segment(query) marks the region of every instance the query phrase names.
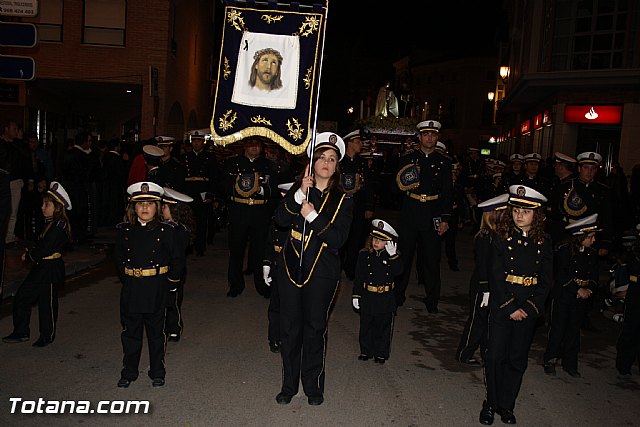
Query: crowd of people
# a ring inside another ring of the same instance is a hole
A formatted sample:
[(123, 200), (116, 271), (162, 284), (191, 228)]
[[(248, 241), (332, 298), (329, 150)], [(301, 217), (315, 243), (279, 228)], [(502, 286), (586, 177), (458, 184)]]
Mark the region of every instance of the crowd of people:
[[(256, 292), (269, 299), (269, 348), (282, 356), (283, 382), (275, 401), (287, 405), (297, 393), (300, 380), (310, 405), (321, 405), (324, 400), (326, 337), (330, 309), (343, 273), (353, 284), (352, 304), (360, 317), (360, 360), (383, 364), (391, 355), (394, 316), (404, 303), (413, 271), (424, 290), (423, 304), (430, 315), (438, 314), (441, 289), (440, 261), (443, 243), (450, 270), (459, 271), (455, 244), (457, 232), (467, 226), (475, 236), (475, 266), (470, 279), (470, 313), (455, 356), (461, 363), (484, 366), (486, 394), (479, 421), (491, 425), (497, 412), (505, 423), (515, 423), (514, 409), (535, 328), (547, 312), (550, 331), (543, 372), (554, 376), (557, 361), (571, 377), (577, 377), (580, 329), (587, 327), (596, 296), (607, 297), (608, 288), (600, 285), (600, 270), (614, 258), (625, 267), (626, 276), (617, 279), (617, 298), (625, 298), (623, 331), (618, 342), (617, 370), (628, 377), (639, 353), (640, 322), (637, 283), (640, 255), (635, 224), (639, 223), (637, 200), (640, 170), (634, 170), (630, 188), (618, 164), (605, 175), (600, 153), (580, 152), (575, 158), (559, 152), (545, 164), (539, 153), (512, 154), (508, 162), (482, 158), (478, 149), (471, 146), (463, 160), (449, 154), (439, 140), (441, 124), (434, 119), (417, 124), (417, 144), (391, 157), (363, 153), (367, 133), (357, 130), (342, 137), (332, 132), (319, 133), (307, 149), (307, 159), (291, 157), (257, 137), (246, 137), (237, 154), (221, 155), (221, 150), (207, 145), (206, 136), (197, 130), (190, 133), (188, 144), (180, 144), (172, 137), (156, 137), (125, 157), (120, 140), (97, 145), (89, 133), (79, 132), (55, 171), (51, 157), (30, 134), (23, 143), (15, 121), (5, 124), (2, 137), (2, 223), (8, 223), (6, 243), (19, 239), (37, 241), (35, 248), (24, 255), (36, 265), (17, 293), (14, 308), (14, 329), (4, 342), (29, 341), (28, 320), (32, 303), (40, 303), (40, 337), (34, 345), (45, 346), (54, 342), (57, 313), (56, 287), (64, 280), (63, 246), (92, 239), (98, 225), (117, 226), (116, 262), (122, 286), (121, 307), (123, 367), (117, 387), (128, 387), (137, 377), (144, 329), (147, 336), (151, 367), (148, 373), (154, 387), (165, 385), (165, 340), (180, 341), (183, 325), (181, 307), (188, 254), (202, 257), (220, 227), (228, 228), (228, 298), (237, 298), (245, 291), (245, 276), (251, 275)], [(375, 207), (383, 204), (390, 191), (399, 203), (399, 221), (395, 228), (387, 218), (374, 218)], [(391, 171), (392, 192), (383, 176)]]

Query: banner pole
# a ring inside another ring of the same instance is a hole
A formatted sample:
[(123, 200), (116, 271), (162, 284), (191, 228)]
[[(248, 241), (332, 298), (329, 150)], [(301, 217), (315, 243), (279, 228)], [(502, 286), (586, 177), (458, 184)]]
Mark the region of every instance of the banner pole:
[[(311, 146), (308, 171), (310, 177), (313, 173), (313, 154), (315, 150), (317, 121), (318, 115), (321, 80), (323, 66), (326, 35), (328, 11), (328, 6), (329, 0), (327, 0), (324, 9), (324, 24), (322, 30), (322, 45), (320, 55), (320, 63), (318, 75), (318, 81), (316, 87), (316, 93), (315, 108), (313, 122), (313, 127), (311, 133), (311, 140), (310, 142)], [(303, 224), (301, 239), (301, 245), (299, 261), (299, 266), (302, 267), (302, 263), (305, 245), (306, 225), (306, 219)], [(307, 191), (306, 200), (309, 201), (309, 191)]]

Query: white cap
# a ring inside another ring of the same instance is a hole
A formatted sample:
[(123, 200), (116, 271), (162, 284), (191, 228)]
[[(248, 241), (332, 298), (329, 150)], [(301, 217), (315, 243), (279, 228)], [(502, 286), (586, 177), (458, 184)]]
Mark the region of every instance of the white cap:
[(443, 142), (439, 141), (437, 141), (436, 144), (436, 148), (437, 150), (441, 150), (442, 152), (446, 152), (447, 149), (445, 144)]
[(530, 153), (524, 156), (524, 161), (526, 162), (531, 161), (540, 162), (542, 159), (541, 155), (537, 153)]
[(518, 153), (515, 153), (510, 156), (509, 160), (512, 162), (516, 161), (517, 162), (524, 162), (524, 156)]
[(343, 137), (343, 141), (347, 142), (347, 143), (352, 140), (359, 138), (362, 139), (362, 136), (360, 130), (354, 130)]
[[(316, 135), (316, 139), (315, 144), (314, 151), (324, 148), (332, 148), (337, 152), (339, 161), (344, 156), (345, 150), (345, 146), (344, 142), (342, 138), (336, 134), (332, 132), (324, 132)], [(311, 147), (312, 143), (309, 143), (306, 150), (308, 157), (312, 159)]]
[(151, 144), (143, 146), (143, 153), (145, 156), (154, 157), (162, 157), (164, 154), (163, 150), (158, 147), (155, 145), (149, 145)]
[(175, 143), (175, 138), (167, 136), (156, 136), (155, 138), (157, 146), (158, 145), (170, 145), (174, 143)]
[(419, 132), (423, 132), (432, 131), (438, 132), (441, 128), (441, 123), (437, 121), (433, 120), (427, 120), (420, 122), (417, 124), (417, 128)]
[(290, 182), (288, 183), (279, 184), (278, 186), (278, 189), (282, 192), (288, 192), (293, 185), (294, 183), (292, 182)]
[(554, 152), (554, 157), (557, 162), (564, 162), (574, 164), (576, 163), (576, 159), (565, 154), (560, 152)]
[(160, 200), (164, 192), (162, 187), (152, 182), (148, 181), (143, 181), (132, 184), (127, 188), (127, 192), (130, 196), (130, 201), (141, 201)]
[(391, 241), (398, 237), (398, 234), (394, 228), (390, 224), (383, 220), (379, 219), (374, 219), (372, 222), (372, 228), (371, 235), (376, 238), (386, 241)]
[(595, 164), (599, 165), (602, 161), (602, 156), (599, 154), (595, 152), (582, 152), (584, 153), (580, 153), (577, 157), (577, 160), (579, 164), (588, 163)]
[(507, 207), (509, 199), (509, 194), (505, 193), (505, 194), (500, 195), (487, 200), (477, 205), (480, 208), (485, 212), (489, 211), (493, 211), (503, 209)]
[(597, 223), (598, 214), (596, 213), (575, 221), (565, 226), (566, 230), (573, 235), (580, 235), (589, 233), (591, 232), (600, 231), (602, 230), (598, 228)]
[(168, 187), (163, 187), (164, 193), (162, 196), (162, 201), (168, 203), (174, 204), (179, 202), (188, 203), (192, 202), (193, 198), (187, 195), (177, 191)]
[(534, 209), (540, 207), (543, 203), (547, 202), (547, 198), (538, 191), (526, 186), (520, 185), (511, 185), (509, 188), (510, 197), (509, 198), (509, 205), (527, 209)]
[(68, 194), (62, 185), (58, 182), (52, 181), (47, 192), (55, 199), (64, 206), (65, 209), (70, 210), (72, 209), (72, 205)]

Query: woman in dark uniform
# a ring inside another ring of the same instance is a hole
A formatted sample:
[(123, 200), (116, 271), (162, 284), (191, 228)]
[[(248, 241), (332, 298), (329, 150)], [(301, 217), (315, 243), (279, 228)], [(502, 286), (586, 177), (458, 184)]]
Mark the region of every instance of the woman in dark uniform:
[(291, 228), (281, 254), (281, 262), (277, 270), (281, 305), (281, 352), (283, 363), (283, 382), (281, 391), (275, 399), (280, 404), (288, 404), (297, 393), (300, 377), (310, 405), (323, 404), (327, 323), (331, 304), (336, 292), (341, 273), (338, 251), (347, 239), (352, 218), (353, 200), (342, 191), (338, 162), (344, 154), (344, 142), (337, 134), (326, 132), (317, 135), (315, 149), (312, 153), (310, 144), (306, 151), (312, 159), (312, 174), (307, 166), (304, 175), (290, 190), (280, 203), (274, 215), (276, 225)]
[(485, 355), (484, 371), (486, 390), (486, 399), (479, 417), (480, 423), (489, 425), (493, 423), (495, 413), (499, 414), (503, 423), (515, 425), (516, 419), (513, 412), (528, 360), (528, 355), (536, 325), (536, 318), (544, 313), (544, 304), (552, 283), (552, 270), (553, 252), (550, 237), (544, 233), (545, 216), (541, 207), (547, 200), (541, 193), (523, 185), (514, 185), (509, 188), (510, 214), (504, 216), (498, 228), (500, 237), (494, 238), (491, 251), (491, 268), (489, 272), (490, 310), (488, 325), (488, 346)]
[(165, 314), (169, 291), (179, 283), (182, 277), (184, 268), (184, 253), (172, 226), (159, 222), (160, 208), (160, 200), (163, 193), (162, 187), (151, 182), (139, 182), (128, 187), (127, 191), (130, 196), (127, 212), (127, 221), (118, 225), (119, 234), (116, 240), (115, 253), (116, 265), (119, 277), (123, 285), (120, 300), (120, 315), (122, 327), (121, 339), (123, 348), (123, 366), (117, 387), (125, 388), (138, 378), (138, 367), (143, 344), (143, 329), (147, 335), (150, 364), (148, 373), (154, 387), (164, 386), (165, 380), (165, 368), (164, 359), (166, 339), (164, 332)]
[(24, 262), (34, 264), (26, 278), (18, 290), (14, 299), (13, 315), (14, 331), (8, 336), (3, 338), (3, 342), (14, 343), (28, 341), (30, 333), (29, 328), (32, 304), (38, 302), (40, 337), (33, 343), (33, 347), (43, 347), (53, 342), (55, 337), (58, 308), (58, 288), (64, 283), (65, 275), (65, 268), (61, 253), (63, 248), (71, 239), (71, 232), (69, 222), (65, 210), (70, 210), (72, 206), (68, 194), (60, 184), (54, 181), (42, 199), (42, 212), (45, 219), (45, 227), (35, 247), (31, 250), (26, 252), (21, 256)]

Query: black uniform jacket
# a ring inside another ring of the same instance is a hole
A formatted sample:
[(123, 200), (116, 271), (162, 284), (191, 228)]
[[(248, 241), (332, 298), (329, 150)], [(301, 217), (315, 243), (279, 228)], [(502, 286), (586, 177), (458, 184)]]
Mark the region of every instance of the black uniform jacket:
[(340, 169), (344, 188), (347, 193), (353, 195), (354, 203), (354, 211), (363, 212), (367, 210), (373, 211), (375, 203), (375, 195), (373, 189), (371, 172), (365, 159), (358, 155), (352, 158), (346, 155), (340, 162)]
[(33, 282), (48, 284), (52, 283), (57, 284), (64, 282), (65, 274), (65, 268), (61, 253), (63, 248), (68, 241), (68, 236), (66, 230), (68, 226), (66, 220), (60, 219), (56, 223), (51, 225), (41, 237), (34, 249), (30, 250), (25, 258), (26, 263), (35, 263), (31, 269), (26, 280)]
[(486, 230), (481, 229), (474, 239), (474, 257), (475, 263), (470, 282), (470, 295), (473, 297), (477, 293), (490, 292), (489, 285), (489, 275), (491, 267), (491, 256), (493, 235)]
[[(518, 309), (522, 309), (530, 316), (536, 317), (544, 313), (544, 304), (552, 284), (552, 272), (553, 252), (549, 235), (540, 241), (534, 241), (529, 236), (525, 236), (519, 228), (514, 226), (506, 239), (497, 237), (493, 239), (491, 258), (491, 275), (489, 280), (490, 292), (490, 305), (492, 312), (507, 318)], [(507, 280), (509, 275), (517, 278), (531, 279), (522, 284), (513, 283)]]
[(252, 161), (244, 155), (235, 155), (225, 160), (224, 165), (224, 170), (226, 175), (225, 192), (228, 197), (233, 201), (243, 204), (248, 204), (243, 202), (251, 199), (260, 201), (260, 203), (278, 195), (277, 186), (277, 179), (274, 162), (261, 156), (256, 158)]
[(598, 257), (597, 252), (593, 247), (588, 248), (584, 247), (580, 250), (571, 243), (564, 243), (558, 246), (555, 257), (557, 265), (556, 271), (554, 293), (555, 298), (560, 298), (562, 301), (572, 303), (579, 301), (576, 297), (578, 291), (580, 287), (586, 287), (594, 293), (598, 285)]
[(300, 287), (304, 286), (309, 280), (312, 275), (338, 281), (341, 273), (339, 256), (338, 251), (347, 240), (352, 219), (353, 201), (350, 196), (336, 191), (321, 191), (315, 188), (309, 188), (309, 202), (313, 204), (318, 216), (312, 223), (306, 223), (305, 246), (302, 258), (303, 262), (300, 269), (301, 239), (305, 219), (300, 215), (301, 205), (295, 202), (294, 195), (300, 184), (295, 184), (280, 202), (275, 214), (275, 220), (278, 225), (284, 227), (290, 227), (289, 236), (283, 249), (283, 265), (291, 282)]
[(375, 314), (393, 312), (396, 308), (396, 296), (393, 290), (394, 286), (394, 277), (401, 275), (403, 268), (403, 264), (401, 259), (397, 253), (391, 257), (385, 249), (378, 251), (375, 250), (371, 251), (364, 249), (359, 252), (356, 269), (353, 292), (353, 297), (360, 298), (360, 309), (361, 313)]
[[(117, 268), (123, 287), (121, 295), (121, 306), (124, 311), (135, 313), (153, 313), (166, 305), (167, 294), (170, 288), (180, 281), (185, 267), (185, 256), (184, 249), (179, 236), (171, 225), (155, 221), (151, 221), (145, 226), (137, 224), (122, 223), (118, 225), (119, 234), (115, 249)], [(125, 272), (133, 269), (156, 270), (156, 274), (136, 277)], [(168, 272), (164, 274), (159, 270), (163, 267), (168, 267)]]
[[(400, 190), (410, 193), (404, 198), (403, 205), (408, 205), (414, 208), (428, 208), (433, 217), (441, 217), (443, 221), (448, 222), (452, 213), (453, 201), (453, 184), (451, 166), (451, 160), (446, 156), (435, 151), (427, 156), (421, 149), (417, 149), (400, 158), (400, 172), (398, 172), (397, 180)], [(417, 165), (419, 172), (419, 185), (413, 188), (407, 190), (401, 183), (400, 175), (403, 173), (403, 169), (410, 164)], [(427, 197), (438, 197), (434, 200), (423, 202), (411, 197), (412, 194), (417, 197), (423, 195)], [(433, 224), (427, 224), (428, 227), (433, 227)]]

